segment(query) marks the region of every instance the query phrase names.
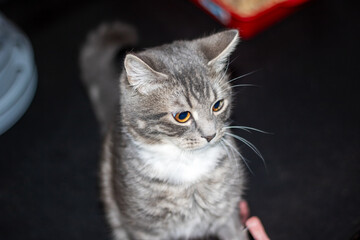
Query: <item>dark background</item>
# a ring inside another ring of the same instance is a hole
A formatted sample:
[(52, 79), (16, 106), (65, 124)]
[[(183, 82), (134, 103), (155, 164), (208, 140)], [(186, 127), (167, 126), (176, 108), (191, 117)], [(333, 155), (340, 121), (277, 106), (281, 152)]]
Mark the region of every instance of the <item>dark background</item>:
[[(360, 213), (359, 86), (359, 10), (348, 2), (340, 0), (314, 0), (301, 10), (252, 39), (241, 43), (234, 54), (231, 68), (234, 77), (259, 69), (257, 73), (235, 82), (256, 84), (260, 87), (237, 88), (236, 106), (233, 116), (234, 124), (256, 127), (274, 134), (235, 132), (254, 143), (265, 156), (267, 171), (260, 159), (243, 145), (239, 144), (251, 162), (250, 166), (256, 175), (249, 174), (249, 185), (246, 196), (253, 214), (260, 217), (271, 239), (349, 239), (360, 227)], [(39, 240), (58, 239), (109, 239), (109, 230), (105, 223), (99, 196), (97, 177), (100, 139), (96, 122), (84, 89), (79, 79), (78, 51), (88, 32), (104, 21), (121, 20), (137, 26), (140, 36), (140, 48), (150, 47), (178, 39), (190, 39), (222, 29), (222, 26), (187, 0), (121, 1), (14, 1), (0, 1), (0, 10), (27, 34), (33, 45), (39, 76), (39, 83), (35, 99), (24, 117), (11, 129), (0, 137), (0, 240), (29, 239)]]

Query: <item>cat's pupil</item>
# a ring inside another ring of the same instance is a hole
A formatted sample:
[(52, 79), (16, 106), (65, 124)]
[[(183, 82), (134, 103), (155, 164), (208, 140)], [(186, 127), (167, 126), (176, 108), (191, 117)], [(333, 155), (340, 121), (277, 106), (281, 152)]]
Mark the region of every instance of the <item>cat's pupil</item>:
[(215, 109), (219, 108), (220, 104), (220, 101), (217, 101), (214, 106)]
[(188, 115), (188, 112), (183, 112), (179, 114), (179, 119), (181, 120), (185, 119)]

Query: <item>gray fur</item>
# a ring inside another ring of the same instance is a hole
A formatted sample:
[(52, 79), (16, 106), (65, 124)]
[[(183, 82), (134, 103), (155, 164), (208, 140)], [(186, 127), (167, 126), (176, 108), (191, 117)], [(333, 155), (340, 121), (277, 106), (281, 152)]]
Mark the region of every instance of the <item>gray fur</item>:
[(132, 46), (136, 44), (137, 40), (137, 35), (135, 30), (131, 27), (122, 23), (117, 22), (110, 25), (104, 24), (99, 27), (96, 32), (89, 34), (87, 41), (82, 50), (80, 56), (80, 63), (82, 79), (86, 86), (95, 111), (96, 116), (100, 124), (102, 133), (104, 133), (109, 126), (114, 117), (116, 107), (119, 101), (119, 92), (118, 73), (114, 64), (114, 58), (118, 49), (128, 46)]
[[(238, 43), (238, 32), (234, 30), (225, 31), (208, 37), (189, 41), (177, 41), (166, 45), (127, 55), (124, 62), (124, 71), (117, 77), (111, 59), (117, 49), (131, 39), (136, 39), (130, 27), (117, 23), (102, 28), (94, 32), (83, 49), (81, 56), (81, 64), (85, 84), (90, 88), (95, 87), (99, 89), (99, 95), (108, 97), (91, 99), (103, 130), (108, 129), (104, 136), (101, 170), (101, 179), (102, 195), (108, 221), (113, 231), (114, 239), (185, 239), (215, 235), (225, 240), (247, 239), (239, 220), (238, 206), (244, 187), (244, 175), (240, 160), (229, 145), (235, 146), (233, 139), (225, 134), (231, 110), (231, 90), (225, 68), (230, 54)], [(178, 123), (172, 115), (189, 110), (193, 115), (187, 123)], [(212, 111), (213, 104), (220, 99), (224, 100), (224, 108), (216, 113)], [(208, 137), (216, 135), (210, 142)], [(115, 87), (118, 79), (120, 88)], [(109, 39), (118, 40), (117, 44)]]

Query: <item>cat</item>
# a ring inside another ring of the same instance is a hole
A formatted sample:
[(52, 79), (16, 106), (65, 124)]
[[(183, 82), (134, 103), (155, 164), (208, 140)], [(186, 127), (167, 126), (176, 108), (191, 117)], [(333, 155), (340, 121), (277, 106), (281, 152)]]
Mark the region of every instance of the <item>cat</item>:
[(136, 31), (131, 26), (117, 22), (103, 25), (89, 35), (80, 53), (81, 73), (100, 124), (103, 140), (100, 177), (101, 183), (101, 193), (107, 220), (112, 230), (114, 239), (158, 240), (163, 239), (189, 239), (215, 235), (224, 240), (248, 240), (244, 227), (240, 224), (238, 204), (241, 199), (245, 185), (245, 173), (232, 136), (228, 135), (232, 101), (232, 92), (227, 71), (230, 55), (240, 40), (238, 30), (227, 30), (205, 37), (188, 41), (182, 40), (137, 52), (128, 52), (120, 65), (116, 54), (126, 47), (135, 45), (137, 41)]

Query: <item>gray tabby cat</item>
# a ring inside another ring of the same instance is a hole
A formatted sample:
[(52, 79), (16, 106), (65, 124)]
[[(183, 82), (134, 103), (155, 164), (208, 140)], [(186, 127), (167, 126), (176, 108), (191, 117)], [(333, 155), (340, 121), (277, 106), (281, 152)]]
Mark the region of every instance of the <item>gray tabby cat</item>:
[(215, 235), (224, 240), (237, 239), (248, 239), (239, 220), (239, 211), (238, 206), (244, 186), (244, 174), (240, 160), (236, 155), (234, 140), (227, 134), (231, 108), (231, 100), (232, 94), (226, 71), (229, 56), (239, 41), (238, 30), (229, 30), (191, 41), (178, 41), (136, 53), (126, 54), (122, 73), (118, 73), (114, 58), (119, 48), (136, 43), (136, 32), (129, 26), (119, 23), (103, 26), (90, 35), (81, 53), (82, 74), (104, 135), (103, 149), (101, 159), (101, 179), (102, 197), (105, 207), (107, 219), (113, 231), (114, 239), (142, 239), (147, 240), (158, 239), (185, 239)]

